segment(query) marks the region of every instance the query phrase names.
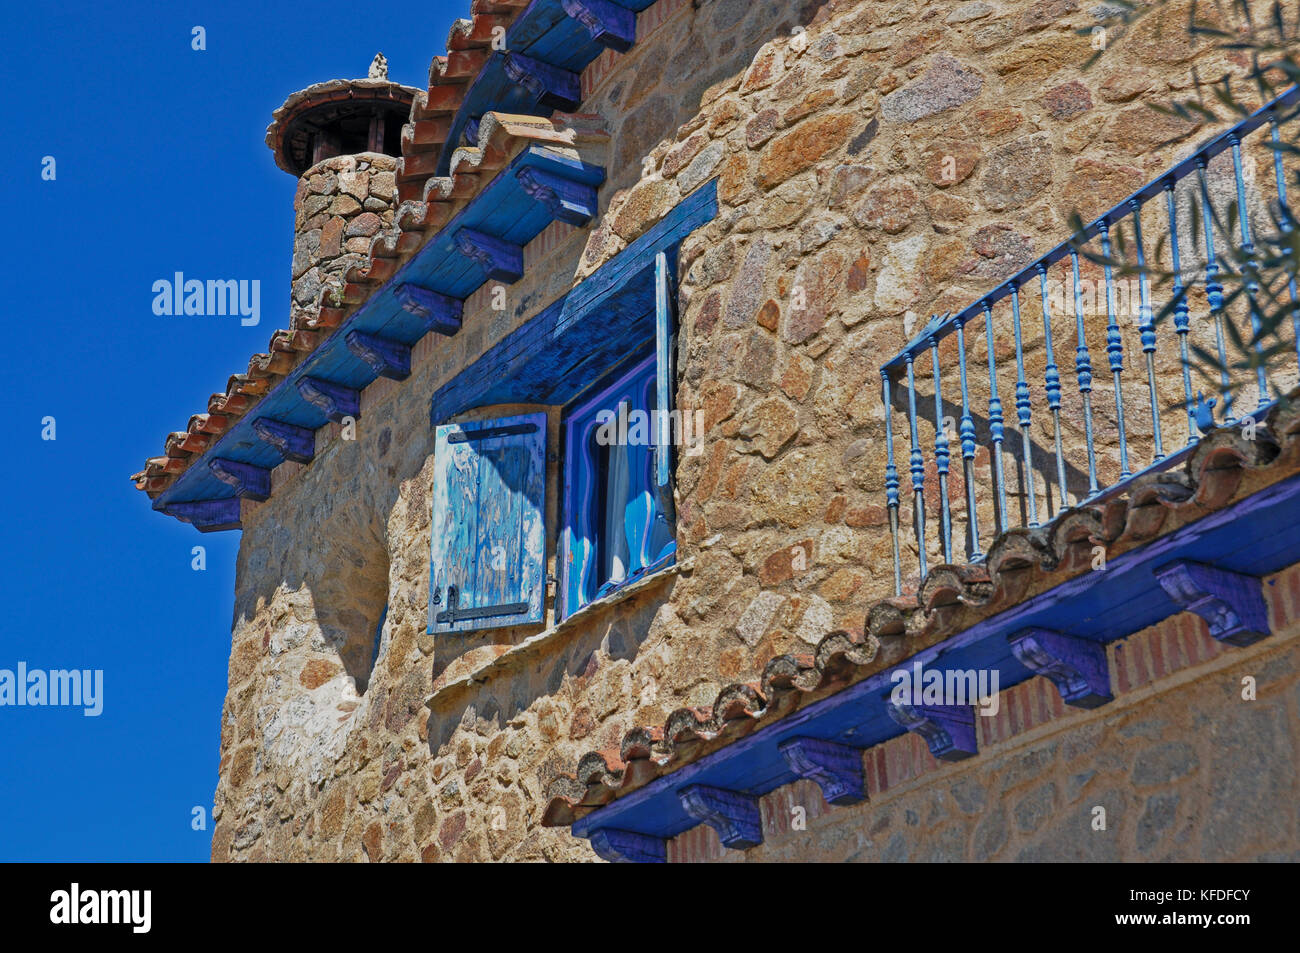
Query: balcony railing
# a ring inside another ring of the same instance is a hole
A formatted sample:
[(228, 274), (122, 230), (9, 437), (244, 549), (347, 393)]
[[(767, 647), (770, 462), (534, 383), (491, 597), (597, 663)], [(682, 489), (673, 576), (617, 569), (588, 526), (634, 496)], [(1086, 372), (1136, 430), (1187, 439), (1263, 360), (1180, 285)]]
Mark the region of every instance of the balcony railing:
[[(1278, 133), (1299, 112), (1300, 88), (1293, 88), (1213, 140), (956, 314), (936, 316), (881, 370), (886, 417), (885, 489), (893, 544), (895, 593), (902, 593), (905, 571), (902, 550), (916, 546), (905, 572), (925, 577), (929, 559), (952, 563), (954, 528), (964, 540), (965, 562), (981, 561), (990, 538), (1017, 526), (1037, 527), (1068, 507), (1098, 500), (1121, 490), (1140, 474), (1176, 465), (1190, 453), (1202, 432), (1226, 423), (1248, 426), (1298, 382), (1300, 319), (1290, 236), (1296, 226), (1288, 210), (1285, 160), (1296, 154)], [(903, 506), (893, 427), (895, 409), (906, 416), (914, 541), (899, 537)], [(1111, 385), (1094, 394), (1094, 354), (1102, 350)], [(1057, 362), (1060, 349), (1074, 347), (1074, 382)], [(1144, 377), (1125, 373), (1125, 356), (1140, 351)], [(961, 467), (953, 471), (950, 434), (959, 445)], [(1266, 255), (1256, 243), (1259, 222), (1274, 228), (1262, 241)], [(927, 513), (938, 522), (937, 535), (927, 538)], [(918, 392), (918, 378), (927, 376), (929, 393)], [(1008, 420), (1004, 399), (1013, 403), (1014, 419)], [(1237, 288), (1225, 294), (1225, 277)]]

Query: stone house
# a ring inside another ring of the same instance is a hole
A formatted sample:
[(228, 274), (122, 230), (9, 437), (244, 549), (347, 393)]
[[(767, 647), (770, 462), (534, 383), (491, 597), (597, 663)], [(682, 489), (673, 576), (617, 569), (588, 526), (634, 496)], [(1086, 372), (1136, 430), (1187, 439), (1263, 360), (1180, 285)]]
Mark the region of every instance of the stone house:
[[(1295, 101), (1288, 93), (1242, 126), (1149, 108), (1191, 94), (1195, 76), (1246, 78), (1246, 57), (1187, 36), (1185, 3), (1125, 26), (1108, 9), (1066, 0), (826, 0), (474, 0), (432, 62), (427, 90), (391, 83), (379, 58), (370, 78), (312, 85), (277, 109), (266, 143), (297, 182), (292, 290), (286, 326), (133, 478), (158, 510), (207, 531), (242, 529), (211, 856), (213, 860), (1219, 860), (1297, 856), (1296, 754), (1300, 741), (1300, 543), (1284, 529), (1300, 502), (1297, 410), (1245, 385), (1236, 408), (1259, 405), (1257, 428), (1189, 398), (1177, 341), (1214, 345), (1214, 288), (1187, 288), (1187, 326), (1151, 323), (1170, 291), (1069, 248), (1070, 239), (1110, 243), (1166, 263), (1181, 222), (1188, 261), (1214, 260), (1187, 238), (1194, 204), (1242, 200), (1263, 228), (1275, 169), (1265, 138)], [(971, 673), (980, 697), (895, 698), (898, 673)], [(1077, 358), (1092, 343), (1096, 387), (1085, 389)], [(1294, 364), (1279, 363), (1272, 388), (1295, 386)]]

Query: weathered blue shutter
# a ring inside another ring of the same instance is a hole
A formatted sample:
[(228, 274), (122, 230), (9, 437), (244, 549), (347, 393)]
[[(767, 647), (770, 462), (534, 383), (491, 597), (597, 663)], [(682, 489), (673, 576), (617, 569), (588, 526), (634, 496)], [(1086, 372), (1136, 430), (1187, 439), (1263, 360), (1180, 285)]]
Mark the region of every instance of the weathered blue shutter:
[(656, 305), (656, 427), (655, 482), (661, 497), (666, 503), (671, 501), (670, 479), (671, 471), (671, 413), (675, 408), (673, 389), (674, 378), (673, 355), (676, 328), (672, 281), (665, 252), (659, 252), (655, 259)]
[(546, 414), (542, 413), (440, 427), (436, 428), (428, 632), (435, 634), (543, 622), (545, 589), (544, 514)]

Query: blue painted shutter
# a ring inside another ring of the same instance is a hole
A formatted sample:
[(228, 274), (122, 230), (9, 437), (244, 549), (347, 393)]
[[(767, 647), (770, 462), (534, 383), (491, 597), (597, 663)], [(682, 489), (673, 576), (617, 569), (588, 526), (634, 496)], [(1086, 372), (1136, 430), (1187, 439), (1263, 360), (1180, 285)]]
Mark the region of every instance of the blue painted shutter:
[(656, 390), (655, 481), (661, 499), (666, 506), (671, 505), (671, 438), (670, 415), (675, 408), (673, 385), (675, 378), (673, 359), (676, 328), (672, 281), (665, 252), (659, 252), (655, 259), (656, 305)]
[(540, 413), (471, 423), (440, 426), (436, 428), (428, 632), (432, 633), (463, 632), (543, 621), (545, 588), (544, 517), (546, 414)]

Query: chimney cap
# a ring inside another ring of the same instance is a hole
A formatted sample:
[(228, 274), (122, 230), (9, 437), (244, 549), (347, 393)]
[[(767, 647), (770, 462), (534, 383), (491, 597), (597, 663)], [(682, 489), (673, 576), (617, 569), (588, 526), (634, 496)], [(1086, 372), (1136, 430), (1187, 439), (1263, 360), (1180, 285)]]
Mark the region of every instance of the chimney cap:
[[(371, 63), (368, 78), (347, 80), (335, 79), (313, 85), (290, 95), (273, 114), (273, 121), (267, 128), (265, 140), (275, 157), (276, 165), (298, 177), (322, 157), (321, 143), (328, 141), (323, 153), (330, 156), (374, 151), (400, 156), (400, 127), (409, 120), (411, 105), (418, 90), (389, 80), (387, 59), (379, 52)], [(381, 144), (367, 138), (373, 131), (372, 120), (378, 120), (383, 129), (379, 137)]]

